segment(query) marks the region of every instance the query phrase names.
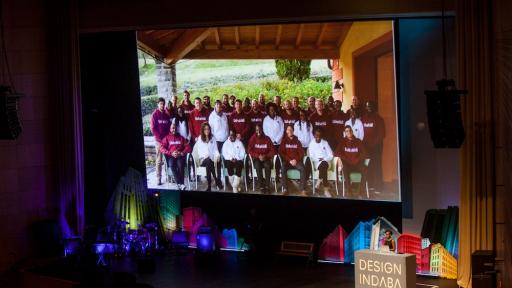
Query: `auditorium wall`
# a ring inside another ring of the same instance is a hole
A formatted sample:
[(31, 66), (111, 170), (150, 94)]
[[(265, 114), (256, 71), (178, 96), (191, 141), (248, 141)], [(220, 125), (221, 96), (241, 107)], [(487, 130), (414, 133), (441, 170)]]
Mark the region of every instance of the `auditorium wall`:
[[(443, 77), (441, 22), (439, 19), (405, 19), (399, 21), (399, 60), (397, 64), (399, 72), (399, 95), (403, 106), (400, 112), (402, 140), (402, 152), (401, 164), (409, 175), (402, 174), (403, 179), (402, 194), (405, 199), (404, 205), (411, 205), (412, 213), (409, 218), (403, 220), (403, 232), (420, 234), (425, 213), (429, 209), (441, 209), (451, 205), (459, 205), (459, 149), (434, 149), (427, 127), (426, 99), (423, 90), (436, 89), (435, 81)], [(454, 19), (450, 19), (446, 22), (447, 32), (448, 77), (456, 78)]]
[(34, 0), (2, 0), (5, 27), (6, 47), (14, 85), (18, 92), (25, 94), (19, 101), (20, 116), (23, 132), (17, 140), (0, 140), (0, 218), (4, 220), (0, 229), (0, 271), (3, 271), (18, 260), (27, 256), (32, 252), (32, 239), (30, 233), (30, 225), (35, 221), (56, 216), (58, 205), (57, 196), (55, 192), (55, 165), (52, 157), (51, 148), (50, 130), (55, 128), (50, 127), (49, 104), (51, 100), (48, 92), (49, 72), (47, 58), (48, 49), (44, 1)]

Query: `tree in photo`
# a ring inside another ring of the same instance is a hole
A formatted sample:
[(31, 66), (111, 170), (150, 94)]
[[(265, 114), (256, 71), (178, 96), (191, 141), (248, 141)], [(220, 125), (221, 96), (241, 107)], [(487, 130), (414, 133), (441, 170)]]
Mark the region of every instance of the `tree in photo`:
[(309, 78), (311, 71), (311, 60), (287, 59), (282, 60), (278, 58), (275, 62), (278, 78), (282, 80), (287, 80), (295, 82), (300, 82)]

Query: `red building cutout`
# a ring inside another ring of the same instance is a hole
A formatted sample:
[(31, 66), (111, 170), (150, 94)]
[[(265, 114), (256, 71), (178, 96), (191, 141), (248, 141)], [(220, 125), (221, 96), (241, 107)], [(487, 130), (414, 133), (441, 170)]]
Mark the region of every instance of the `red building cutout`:
[(416, 255), (416, 270), (420, 272), (422, 257), (422, 240), (420, 236), (412, 234), (402, 234), (398, 237), (397, 244), (399, 253), (408, 253)]
[(346, 231), (340, 225), (335, 228), (335, 230), (328, 235), (323, 241), (320, 247), (319, 256), (320, 259), (329, 261), (344, 262), (345, 258), (344, 251), (344, 241), (347, 235)]
[(431, 251), (431, 247), (430, 245), (422, 249), (421, 254), (421, 266), (419, 271), (423, 273), (430, 273), (430, 265)]

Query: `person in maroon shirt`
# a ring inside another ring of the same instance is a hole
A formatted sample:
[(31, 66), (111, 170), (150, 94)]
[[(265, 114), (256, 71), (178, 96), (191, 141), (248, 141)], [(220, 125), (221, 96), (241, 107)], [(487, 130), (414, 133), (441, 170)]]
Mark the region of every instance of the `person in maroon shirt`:
[(340, 158), (341, 162), (342, 171), (343, 173), (344, 181), (350, 180), (350, 174), (354, 172), (357, 173), (361, 173), (362, 177), (361, 181), (360, 190), (361, 193), (362, 183), (366, 182), (366, 168), (364, 164), (365, 159), (368, 158), (368, 155), (365, 147), (362, 141), (354, 136), (352, 129), (352, 127), (347, 125), (344, 130), (346, 137), (340, 142), (335, 151), (334, 155)]
[(375, 110), (375, 104), (372, 102), (367, 102), (365, 107), (367, 112), (360, 118), (363, 125), (364, 134), (364, 138), (363, 142), (367, 148), (370, 160), (368, 170), (368, 182), (371, 190), (379, 194), (383, 187), (382, 162), (383, 141), (385, 136), (385, 124), (383, 119)]
[(194, 101), (195, 108), (189, 115), (189, 120), (188, 124), (191, 136), (191, 141), (195, 141), (200, 135), (201, 131), (201, 126), (204, 122), (208, 122), (208, 118), (210, 114), (210, 110), (209, 112), (203, 105), (200, 98), (198, 96)]
[(229, 102), (230, 102), (230, 98), (228, 94), (223, 94), (222, 105), (222, 110), (227, 117), (229, 118), (229, 117), (234, 110), (234, 107), (231, 106)]
[(177, 110), (179, 106), (178, 103), (178, 98), (176, 95), (172, 95), (174, 96), (171, 96), (171, 100), (168, 103), (166, 110), (170, 117), (172, 118), (177, 114)]
[[(308, 105), (306, 109), (305, 109), (307, 113), (308, 119), (315, 111), (316, 113), (316, 101), (315, 97), (311, 96), (309, 97), (308, 98)], [(323, 101), (322, 104), (323, 106)]]
[(214, 110), (212, 106), (211, 105), (211, 100), (209, 96), (208, 95), (204, 95), (206, 96), (203, 96), (203, 106), (210, 112), (212, 112)]
[(286, 100), (284, 103), (284, 110), (280, 115), (283, 120), (285, 129), (286, 132), (286, 127), (291, 126), (293, 127), (295, 123), (299, 118), (299, 113), (293, 110), (292, 107), (290, 100)]
[(182, 102), (181, 107), (183, 107), (184, 111), (187, 116), (188, 117), (190, 113), (194, 110), (195, 107), (193, 103), (191, 103), (190, 98), (190, 94), (186, 89), (183, 94), (184, 96), (184, 98)]
[(157, 107), (151, 115), (150, 128), (155, 140), (156, 158), (155, 169), (156, 167), (157, 184), (162, 186), (161, 177), (162, 167), (163, 163), (162, 154), (160, 151), (160, 147), (163, 139), (169, 132), (169, 128), (171, 124), (171, 119), (169, 115), (165, 110), (165, 99), (159, 97)]
[(235, 95), (231, 95), (229, 98), (229, 102), (231, 106), (231, 107), (235, 107), (235, 102), (237, 99)]
[(295, 169), (299, 171), (300, 177), (300, 187), (299, 185), (300, 194), (304, 196), (306, 195), (305, 187), (306, 183), (305, 171), (305, 167), (303, 163), (304, 151), (301, 143), (298, 139), (294, 134), (294, 130), (293, 126), (287, 126), (285, 134), (279, 147), (279, 154), (282, 160), (282, 176), (281, 181), (284, 194), (286, 194), (288, 190), (288, 186), (287, 171), (290, 169)]
[(355, 114), (360, 116), (359, 117), (364, 114), (364, 112), (360, 104), (360, 101), (358, 97), (357, 96), (353, 96), (352, 98), (352, 102), (351, 106), (347, 111), (347, 115), (350, 115), (350, 111), (353, 110), (357, 113)]
[(244, 100), (243, 105), (243, 110), (245, 113), (249, 113), (251, 110), (251, 102), (250, 98), (246, 97)]
[[(268, 136), (264, 135), (262, 127), (260, 124), (257, 124), (255, 128), (255, 134), (253, 134), (249, 141), (248, 148), (249, 155), (251, 156), (253, 161), (259, 183), (260, 192), (264, 193), (268, 192), (270, 187), (271, 171), (272, 164), (273, 158), (275, 154), (274, 146), (271, 140)], [(263, 177), (263, 169), (265, 173), (265, 177)]]
[(260, 111), (266, 111), (266, 104), (265, 95), (262, 93), (260, 93), (258, 97), (258, 103), (259, 107), (258, 107)]
[(176, 124), (172, 123), (170, 127), (170, 133), (163, 139), (162, 144), (160, 148), (161, 153), (165, 155), (168, 165), (171, 169), (177, 183), (179, 190), (184, 190), (185, 186), (184, 184), (185, 170), (186, 154), (191, 152), (191, 148), (186, 139), (178, 133), (177, 134)]
[(330, 132), (327, 138), (328, 143), (332, 147), (337, 147), (338, 143), (343, 139), (343, 131), (345, 126), (345, 122), (349, 117), (342, 109), (342, 101), (336, 100), (334, 103), (334, 109), (330, 116), (330, 123), (329, 128)]
[(228, 124), (230, 128), (235, 130), (238, 139), (244, 143), (244, 145), (246, 144), (248, 139), (249, 139), (251, 127), (250, 122), (248, 115), (243, 112), (242, 108), (242, 104), (241, 100), (237, 99), (235, 103), (235, 110), (228, 118)]
[(300, 106), (300, 100), (298, 96), (294, 96), (292, 99), (292, 108), (297, 114), (298, 115), (301, 110), (303, 110)]
[(265, 118), (266, 114), (263, 112), (259, 110), (259, 105), (257, 100), (252, 100), (251, 103), (251, 111), (247, 114), (249, 118), (251, 125), (251, 130), (250, 134), (254, 134), (256, 124), (264, 125), (263, 124), (263, 119)]
[(282, 103), (281, 99), (282, 100), (281, 96), (277, 95), (275, 96), (274, 97), (274, 103), (276, 106), (276, 114), (279, 116), (281, 116), (282, 111), (283, 113)]
[(335, 111), (335, 101), (333, 96), (329, 96), (327, 101), (326, 108), (329, 112), (331, 112)]
[(329, 114), (328, 116), (328, 111), (325, 110), (323, 101), (321, 99), (317, 99), (315, 102), (315, 112), (310, 115), (309, 119), (313, 127), (313, 129), (318, 129), (322, 130), (322, 135), (328, 135), (328, 127), (331, 123), (330, 124), (331, 120)]

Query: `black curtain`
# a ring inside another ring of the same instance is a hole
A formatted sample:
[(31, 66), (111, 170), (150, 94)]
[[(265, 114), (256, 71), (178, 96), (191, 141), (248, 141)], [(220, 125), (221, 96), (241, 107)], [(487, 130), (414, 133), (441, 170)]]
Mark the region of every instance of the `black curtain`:
[(84, 194), (85, 202), (85, 225), (103, 225), (105, 209), (120, 177), (126, 173), (128, 167), (132, 167), (145, 175), (144, 149), (142, 129), (140, 94), (137, 51), (136, 31), (116, 32), (85, 34), (80, 35), (80, 61), (83, 125), (85, 190)]

